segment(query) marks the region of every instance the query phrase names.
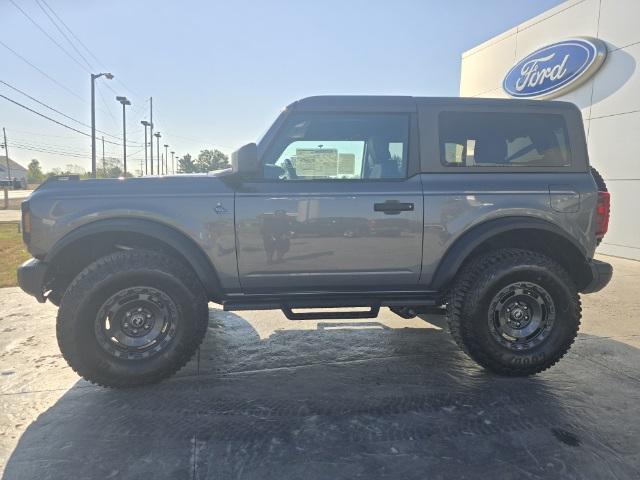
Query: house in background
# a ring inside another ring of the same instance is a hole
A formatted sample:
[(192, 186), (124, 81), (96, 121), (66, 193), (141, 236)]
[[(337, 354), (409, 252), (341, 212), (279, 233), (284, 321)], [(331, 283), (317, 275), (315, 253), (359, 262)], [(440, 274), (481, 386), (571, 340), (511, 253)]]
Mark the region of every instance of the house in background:
[(7, 166), (7, 156), (0, 156), (0, 186), (13, 186), (15, 179), (20, 184), (20, 188), (27, 188), (27, 169), (9, 158)]

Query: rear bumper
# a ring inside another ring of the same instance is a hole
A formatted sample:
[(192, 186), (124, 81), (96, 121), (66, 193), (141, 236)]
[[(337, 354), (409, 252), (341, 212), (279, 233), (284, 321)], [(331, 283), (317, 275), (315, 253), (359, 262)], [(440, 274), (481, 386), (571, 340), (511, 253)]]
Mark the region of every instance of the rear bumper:
[(44, 303), (47, 299), (44, 295), (44, 281), (47, 268), (47, 264), (44, 262), (33, 258), (23, 263), (17, 270), (18, 284), (23, 291), (35, 297), (40, 303)]
[(584, 287), (581, 291), (583, 293), (593, 293), (601, 290), (608, 284), (612, 277), (613, 271), (613, 267), (608, 263), (597, 260), (591, 260), (589, 264), (591, 270), (592, 278), (591, 282)]

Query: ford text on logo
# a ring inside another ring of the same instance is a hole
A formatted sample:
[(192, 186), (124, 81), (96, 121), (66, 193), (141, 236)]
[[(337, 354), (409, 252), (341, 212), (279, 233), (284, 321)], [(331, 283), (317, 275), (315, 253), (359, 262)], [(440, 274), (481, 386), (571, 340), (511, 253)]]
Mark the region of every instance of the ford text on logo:
[(530, 54), (519, 62), (508, 72), (503, 81), (503, 88), (511, 97), (520, 98), (537, 98), (557, 96), (578, 86), (595, 73), (605, 60), (607, 51), (604, 42), (594, 38), (581, 37), (560, 42), (541, 48)]

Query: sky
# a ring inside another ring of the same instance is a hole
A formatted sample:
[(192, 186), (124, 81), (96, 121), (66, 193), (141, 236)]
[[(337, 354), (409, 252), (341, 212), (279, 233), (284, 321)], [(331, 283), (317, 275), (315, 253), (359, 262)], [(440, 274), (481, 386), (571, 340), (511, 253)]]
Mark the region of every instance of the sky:
[[(215, 148), (227, 153), (259, 137), (287, 104), (305, 96), (331, 94), (458, 96), (461, 53), (476, 45), (556, 5), (562, 0), (325, 0), (321, 1), (287, 0), (257, 1), (235, 0), (166, 0), (0, 0), (0, 94), (85, 133), (74, 132), (28, 111), (0, 97), (0, 127), (6, 127), (11, 158), (25, 166), (36, 157), (45, 170), (75, 164), (90, 171), (90, 73), (111, 72), (116, 78), (96, 80), (96, 127), (106, 133), (105, 156), (122, 158), (122, 106), (114, 100), (116, 95), (127, 96), (132, 102), (127, 111), (128, 170), (138, 168), (144, 157), (144, 129), (139, 121), (149, 119), (149, 97), (153, 97), (155, 131), (161, 131), (161, 150), (166, 143), (177, 156)], [(98, 162), (103, 152), (98, 131)], [(26, 94), (61, 113), (55, 112), (24, 95)]]

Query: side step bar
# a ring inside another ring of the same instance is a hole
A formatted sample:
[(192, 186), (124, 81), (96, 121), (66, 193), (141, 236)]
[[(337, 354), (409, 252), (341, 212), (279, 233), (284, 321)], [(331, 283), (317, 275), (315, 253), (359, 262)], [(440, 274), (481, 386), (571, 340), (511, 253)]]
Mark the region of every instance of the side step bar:
[[(221, 302), (225, 311), (240, 310), (281, 310), (289, 320), (346, 319), (376, 318), (382, 306), (388, 307), (395, 311), (400, 311), (409, 308), (413, 317), (417, 313), (432, 311), (440, 311), (441, 304), (438, 300), (438, 295), (434, 292), (419, 291), (421, 292), (383, 292), (364, 295), (360, 292), (344, 293), (329, 295), (300, 294), (278, 295), (239, 295), (227, 298)], [(369, 310), (348, 311), (344, 310), (334, 311), (295, 312), (294, 309), (327, 309), (350, 308), (367, 306)], [(410, 319), (408, 312), (406, 316), (401, 313), (395, 312)]]
[(374, 318), (378, 316), (380, 308), (379, 304), (374, 306), (370, 306), (370, 309), (365, 311), (322, 311), (298, 313), (294, 312), (291, 307), (283, 306), (281, 309), (285, 316), (290, 320), (307, 320), (330, 319), (351, 319)]

